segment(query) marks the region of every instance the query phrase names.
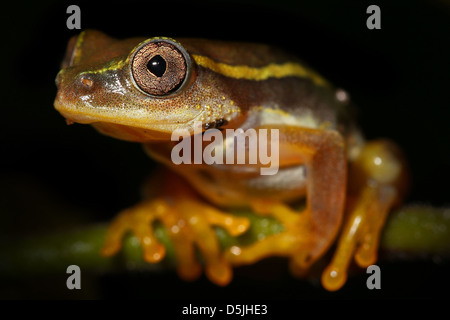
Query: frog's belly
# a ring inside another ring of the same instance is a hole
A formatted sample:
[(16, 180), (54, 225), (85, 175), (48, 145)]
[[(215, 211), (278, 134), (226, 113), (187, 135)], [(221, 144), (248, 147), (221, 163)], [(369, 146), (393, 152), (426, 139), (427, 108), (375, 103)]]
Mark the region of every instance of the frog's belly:
[(296, 200), (303, 197), (305, 193), (306, 183), (306, 169), (303, 165), (281, 168), (275, 175), (262, 175), (258, 172), (250, 172), (235, 170), (236, 168), (225, 165), (220, 168), (208, 166), (203, 166), (197, 170), (187, 171), (181, 170), (178, 172), (185, 177), (199, 193), (214, 203), (221, 206), (244, 206), (248, 205), (250, 200), (259, 198), (270, 199), (287, 202)]

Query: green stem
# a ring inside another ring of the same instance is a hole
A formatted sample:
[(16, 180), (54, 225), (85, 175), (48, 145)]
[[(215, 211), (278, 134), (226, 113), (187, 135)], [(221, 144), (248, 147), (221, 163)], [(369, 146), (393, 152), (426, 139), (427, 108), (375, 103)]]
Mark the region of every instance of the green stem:
[[(114, 271), (133, 270), (144, 270), (157, 271), (174, 265), (175, 261), (173, 248), (165, 229), (160, 225), (155, 225), (155, 233), (157, 237), (167, 248), (167, 256), (163, 262), (156, 264), (149, 264), (143, 261), (140, 247), (135, 237), (127, 236), (124, 240), (123, 248), (118, 255), (108, 258), (102, 257), (99, 253), (104, 240), (107, 224), (86, 227), (69, 232), (33, 237), (9, 244), (5, 240), (0, 251), (0, 276), (47, 274), (54, 272), (64, 272), (68, 266), (74, 264), (79, 266), (85, 271), (102, 273)], [(381, 249), (396, 252), (406, 253), (419, 256), (428, 255), (437, 255), (445, 257), (450, 256), (450, 208), (440, 209), (427, 206), (416, 205), (401, 208), (390, 215), (386, 223), (381, 242)], [(238, 212), (237, 214), (248, 217), (251, 221), (251, 228), (246, 234), (236, 238), (231, 236), (223, 229), (217, 227), (216, 232), (222, 247), (226, 247), (236, 244), (246, 245), (262, 237), (270, 236), (283, 230), (283, 226), (273, 219), (260, 217), (248, 212)]]

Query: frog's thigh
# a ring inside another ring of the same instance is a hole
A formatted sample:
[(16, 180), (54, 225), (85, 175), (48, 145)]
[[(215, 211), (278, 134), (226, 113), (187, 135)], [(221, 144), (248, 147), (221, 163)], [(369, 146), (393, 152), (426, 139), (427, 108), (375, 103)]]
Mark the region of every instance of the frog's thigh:
[(280, 165), (284, 162), (293, 163), (301, 163), (306, 166), (307, 184), (306, 188), (307, 200), (306, 209), (301, 213), (296, 212), (280, 202), (255, 199), (252, 204), (256, 213), (272, 215), (281, 221), (285, 227), (285, 231), (257, 242), (251, 246), (243, 248), (237, 247), (232, 247), (228, 253), (229, 259), (236, 264), (251, 263), (260, 259), (273, 255), (289, 256), (293, 258), (291, 265), (298, 270), (303, 270), (320, 257), (333, 241), (341, 224), (343, 214), (345, 199), (347, 168), (344, 143), (342, 137), (338, 132), (327, 130), (320, 130), (287, 126), (277, 127), (279, 135)]
[(323, 286), (329, 290), (337, 290), (345, 283), (347, 275), (347, 268), (353, 256), (360, 267), (367, 267), (376, 262), (380, 234), (388, 212), (396, 202), (400, 201), (405, 192), (407, 179), (406, 166), (398, 148), (389, 141), (375, 141), (369, 143), (365, 146), (356, 160), (350, 164), (349, 181), (349, 194), (356, 197), (356, 201), (349, 210), (349, 214), (339, 239), (337, 250), (330, 265), (326, 269), (322, 276)]

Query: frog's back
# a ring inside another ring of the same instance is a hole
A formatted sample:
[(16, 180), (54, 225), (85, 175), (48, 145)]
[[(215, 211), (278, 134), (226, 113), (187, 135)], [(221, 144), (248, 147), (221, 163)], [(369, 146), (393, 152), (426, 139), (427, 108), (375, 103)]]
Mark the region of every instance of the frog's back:
[(244, 65), (249, 67), (260, 68), (270, 64), (282, 64), (288, 62), (297, 62), (299, 61), (297, 57), (277, 47), (259, 43), (213, 40), (197, 38), (180, 38), (179, 40), (190, 54), (204, 56), (208, 57), (215, 61), (231, 65)]
[[(193, 58), (201, 72), (212, 72), (216, 74), (210, 79), (220, 79), (220, 83), (212, 84), (225, 96), (236, 103), (234, 105), (242, 110), (244, 122), (238, 125), (245, 130), (266, 125), (283, 126), (283, 125), (326, 130), (338, 130), (347, 142), (349, 159), (356, 155), (363, 139), (354, 121), (353, 108), (345, 91), (336, 88), (300, 59), (294, 55), (275, 47), (263, 44), (204, 40), (205, 39), (178, 39), (183, 45)], [(290, 177), (296, 180), (289, 185), (298, 193), (302, 193), (303, 183), (301, 178), (303, 167), (289, 168), (294, 171), (280, 170), (280, 176), (284, 175), (283, 181), (288, 181)], [(247, 195), (251, 193), (247, 178), (239, 193)], [(216, 180), (216, 185), (222, 185), (227, 180), (224, 176)], [(233, 185), (236, 190), (237, 182), (233, 179)], [(199, 185), (207, 185), (204, 180)], [(258, 179), (257, 186), (262, 184)], [(193, 179), (197, 181), (202, 179)]]
[(262, 124), (284, 124), (315, 128), (328, 128), (338, 130), (346, 135), (353, 123), (353, 111), (346, 93), (341, 90), (337, 90), (326, 80), (296, 56), (279, 48), (267, 44), (205, 40), (207, 39), (177, 39), (193, 57), (199, 68), (208, 69), (221, 78), (225, 94), (232, 95), (231, 99), (245, 112), (250, 112), (249, 120), (252, 126), (258, 122)]

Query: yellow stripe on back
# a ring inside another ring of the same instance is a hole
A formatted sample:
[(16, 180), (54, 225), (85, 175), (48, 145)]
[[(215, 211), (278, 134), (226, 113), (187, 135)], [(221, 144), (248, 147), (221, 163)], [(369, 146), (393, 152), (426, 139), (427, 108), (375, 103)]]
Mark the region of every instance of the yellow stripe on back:
[(83, 44), (86, 32), (84, 31), (82, 31), (77, 38), (74, 51), (75, 52), (75, 56), (73, 58), (72, 64), (76, 64), (78, 63), (80, 58), (81, 58), (82, 50), (81, 48)]
[(270, 78), (282, 78), (291, 76), (309, 79), (317, 85), (322, 86), (328, 85), (327, 81), (315, 72), (305, 67), (298, 63), (288, 62), (281, 64), (269, 64), (259, 68), (242, 65), (229, 65), (224, 63), (216, 62), (208, 57), (197, 55), (193, 55), (194, 60), (198, 65), (211, 70), (222, 75), (238, 79), (242, 79), (260, 81)]

